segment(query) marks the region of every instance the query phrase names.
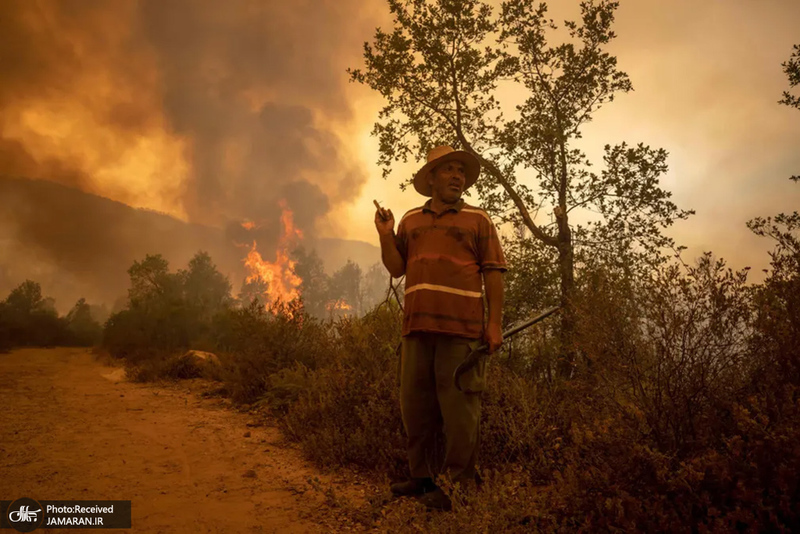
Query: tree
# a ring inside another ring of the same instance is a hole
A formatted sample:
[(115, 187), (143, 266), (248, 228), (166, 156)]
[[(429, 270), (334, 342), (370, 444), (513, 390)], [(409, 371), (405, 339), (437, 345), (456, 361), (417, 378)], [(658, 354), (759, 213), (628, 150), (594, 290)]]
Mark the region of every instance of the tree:
[(243, 308), (247, 308), (257, 301), (263, 306), (267, 300), (265, 296), (267, 293), (269, 286), (267, 282), (259, 277), (258, 277), (248, 281), (247, 279), (243, 280), (237, 299), (239, 306)]
[[(794, 45), (792, 54), (787, 62), (782, 63), (783, 69), (789, 81), (790, 89), (800, 84), (800, 45)], [(778, 103), (799, 109), (800, 111), (800, 97), (792, 95), (789, 91), (783, 91), (783, 97)], [(790, 178), (795, 181), (800, 181), (800, 175), (795, 175)]]
[(130, 287), (128, 291), (129, 308), (110, 315), (104, 333), (104, 345), (113, 353), (119, 355), (144, 354), (151, 350), (169, 352), (187, 349), (198, 334), (199, 322), (195, 312), (187, 304), (183, 292), (183, 275), (169, 272), (169, 263), (160, 255), (147, 255), (143, 261), (135, 261), (128, 271), (130, 279)]
[(325, 318), (327, 314), (326, 306), (329, 300), (330, 280), (324, 269), (324, 263), (314, 249), (308, 251), (301, 246), (292, 252), (296, 262), (294, 272), (302, 281), (299, 290), (304, 308), (308, 314), (318, 318)]
[(9, 314), (5, 302), (0, 302), (0, 353), (5, 352), (13, 346), (12, 333), (12, 327), (11, 327)]
[[(350, 69), (351, 80), (365, 83), (387, 100), (372, 133), (379, 138), (380, 160), (386, 178), (394, 161), (422, 160), (431, 147), (448, 142), (477, 156), (486, 174), (475, 186), (483, 207), (502, 221), (522, 226), (554, 256), (558, 266), (559, 296), (562, 307), (560, 335), (565, 358), (561, 371), (570, 373), (575, 318), (572, 307), (576, 253), (582, 248), (610, 256), (626, 250), (632, 260), (653, 264), (661, 261), (661, 249), (675, 245), (661, 231), (676, 219), (688, 217), (692, 212), (679, 210), (669, 199), (670, 194), (659, 187), (658, 178), (667, 170), (666, 151), (639, 144), (605, 145), (604, 170), (596, 174), (584, 153), (573, 145), (594, 113), (617, 94), (633, 89), (627, 75), (616, 68), (617, 60), (603, 49), (616, 36), (611, 29), (618, 2), (603, 0), (581, 2), (581, 21), (564, 21), (570, 40), (557, 46), (547, 45), (547, 32), (558, 28), (547, 16), (547, 5), (530, 0), (508, 0), (497, 14), (480, 0), (387, 0), (395, 22), (391, 34), (378, 29), (373, 44), (365, 43), (365, 70)], [(528, 97), (515, 110), (515, 117), (507, 120), (498, 93), (499, 83), (523, 87)], [(555, 220), (547, 225), (534, 221), (541, 207), (552, 207)], [(582, 225), (571, 222), (571, 214), (577, 208), (598, 219)]]
[(182, 280), (184, 297), (187, 303), (201, 322), (209, 322), (213, 316), (230, 304), (230, 298), (231, 285), (227, 277), (218, 271), (209, 254), (200, 250), (190, 261), (188, 265), (188, 270), (180, 270), (179, 275)]
[(39, 283), (30, 280), (26, 280), (11, 291), (6, 300), (5, 303), (11, 313), (18, 315), (29, 315), (37, 311), (45, 309), (45, 300), (42, 295), (41, 287)]
[(26, 280), (11, 291), (5, 300), (0, 303), (0, 349), (5, 350), (18, 345), (27, 345), (37, 342), (34, 338), (36, 315), (41, 315), (44, 310), (45, 301), (42, 295), (40, 284), (30, 280)]
[(67, 314), (66, 318), (69, 324), (76, 324), (92, 322), (92, 319), (90, 307), (86, 302), (85, 298), (80, 298), (73, 307)]
[[(778, 364), (779, 375), (797, 385), (800, 381), (800, 213), (796, 211), (790, 213), (780, 213), (772, 217), (757, 217), (747, 222), (747, 227), (757, 235), (773, 239), (777, 246), (770, 252), (771, 270), (761, 287), (756, 288), (755, 299), (758, 310), (756, 324), (757, 332), (753, 343), (757, 351), (767, 355)], [(782, 64), (792, 87), (800, 84), (800, 45), (796, 45), (789, 61)], [(800, 99), (784, 91), (781, 104), (800, 109)], [(800, 182), (800, 176), (791, 176), (791, 181)]]
[(381, 262), (377, 262), (370, 267), (364, 275), (362, 283), (362, 299), (365, 311), (371, 309), (382, 302), (387, 298), (388, 285), (391, 278), (386, 269)]
[[(756, 234), (760, 236), (772, 238), (776, 242), (777, 248), (772, 254), (773, 262), (780, 259), (784, 264), (789, 263), (789, 270), (793, 267), (796, 272), (800, 271), (800, 238), (796, 235), (800, 228), (800, 213), (796, 211), (790, 214), (781, 213), (773, 217), (758, 217), (747, 222), (748, 228)], [(788, 61), (782, 64), (789, 81), (790, 88), (800, 84), (800, 45), (795, 45), (793, 53)], [(791, 95), (788, 91), (784, 91), (783, 98), (780, 103), (800, 110), (800, 98)], [(791, 176), (790, 180), (800, 183), (800, 176)]]
[(65, 322), (59, 318), (52, 298), (43, 297), (40, 284), (31, 280), (27, 280), (12, 290), (0, 308), (0, 321), (2, 325), (0, 329), (0, 335), (5, 339), (0, 339), (0, 346), (8, 347), (18, 345), (50, 346), (63, 341), (65, 332)]
[(362, 274), (362, 270), (358, 264), (349, 259), (347, 263), (338, 270), (331, 276), (330, 285), (330, 299), (341, 305), (350, 306), (346, 308), (351, 314), (360, 315), (363, 307), (361, 287)]
[(144, 307), (168, 300), (180, 299), (182, 286), (180, 277), (169, 272), (169, 263), (161, 254), (148, 255), (141, 262), (137, 261), (129, 268), (130, 286), (128, 293), (131, 308)]
[(772, 217), (758, 217), (747, 222), (747, 225), (755, 234), (773, 239), (776, 244), (775, 249), (770, 252), (771, 268), (763, 284), (755, 288), (754, 297), (757, 311), (756, 328), (753, 344), (757, 352), (768, 357), (768, 361), (777, 366), (777, 374), (793, 384), (800, 385), (800, 214), (796, 211), (790, 214), (780, 213)]
[(98, 341), (102, 333), (102, 328), (98, 322), (93, 318), (90, 306), (84, 298), (80, 298), (66, 316), (67, 330), (71, 335), (73, 343), (83, 346), (91, 345)]
[(558, 272), (552, 268), (557, 259), (550, 248), (539, 240), (529, 238), (523, 235), (506, 241), (504, 245), (505, 256), (510, 268), (504, 277), (506, 310), (503, 318), (509, 323), (514, 323), (531, 316), (538, 310), (542, 310), (558, 302), (559, 287)]
[[(793, 52), (788, 61), (782, 63), (783, 70), (787, 77), (791, 88), (792, 88), (800, 84), (800, 43), (793, 46)], [(794, 96), (788, 91), (784, 91), (782, 100), (778, 103), (800, 109), (800, 97)]]

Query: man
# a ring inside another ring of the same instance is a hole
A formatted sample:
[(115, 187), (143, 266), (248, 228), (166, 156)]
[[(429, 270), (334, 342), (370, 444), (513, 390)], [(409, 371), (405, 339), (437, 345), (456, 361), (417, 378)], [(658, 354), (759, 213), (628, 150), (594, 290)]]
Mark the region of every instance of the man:
[[(400, 391), (401, 414), (408, 439), (408, 453), (411, 477), (408, 481), (391, 485), (395, 495), (417, 495), (430, 508), (450, 509), (449, 498), (432, 482), (437, 474), (448, 473), (453, 481), (466, 485), (476, 480), (475, 465), (479, 445), (480, 393), (484, 385), (484, 364), (476, 366), (462, 376), (462, 392), (455, 387), (452, 374), (470, 353), (469, 342), (481, 339), (488, 344), (490, 354), (502, 344), (501, 317), (503, 297), (502, 274), (507, 268), (495, 227), (485, 211), (464, 203), (461, 194), (477, 181), (481, 165), (473, 155), (442, 145), (430, 151), (426, 163), (414, 177), (414, 187), (422, 195), (432, 197), (423, 206), (405, 213), (394, 236), (394, 220), (391, 210), (379, 209), (375, 216), (375, 224), (380, 236), (383, 263), (393, 277), (406, 275)], [(488, 302), (488, 321), (485, 327), (481, 277)], [(439, 438), (444, 433), (444, 458), (440, 453)]]

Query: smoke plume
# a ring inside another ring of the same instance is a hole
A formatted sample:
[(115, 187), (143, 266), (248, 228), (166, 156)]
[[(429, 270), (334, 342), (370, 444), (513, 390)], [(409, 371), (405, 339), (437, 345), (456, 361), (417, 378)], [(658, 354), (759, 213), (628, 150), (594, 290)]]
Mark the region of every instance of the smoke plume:
[[(239, 222), (250, 219), (260, 225), (247, 239), (258, 238), (260, 250), (270, 251), (280, 231), (278, 202), (285, 198), (299, 228), (313, 238), (316, 223), (337, 204), (357, 194), (366, 177), (337, 133), (353, 121), (345, 68), (358, 62), (362, 44), (376, 23), (357, 0), (282, 2), (183, 0), (102, 1), (98, 0), (9, 0), (0, 7), (0, 176), (47, 180), (133, 206), (152, 209), (194, 223), (227, 229), (226, 239), (240, 237)], [(1, 234), (0, 285), (20, 283), (7, 273), (22, 272), (17, 262), (23, 249), (27, 262), (38, 263), (40, 272), (87, 287), (96, 285), (98, 273), (86, 265), (128, 261), (132, 250), (149, 250), (185, 264), (185, 243), (167, 243), (132, 226), (132, 218), (103, 219), (102, 210), (77, 213), (61, 198), (58, 210), (35, 196), (17, 194), (16, 201), (2, 203), (7, 227)], [(80, 219), (80, 233), (65, 240), (65, 228), (54, 216)], [(214, 258), (219, 263), (235, 264), (232, 258)]]

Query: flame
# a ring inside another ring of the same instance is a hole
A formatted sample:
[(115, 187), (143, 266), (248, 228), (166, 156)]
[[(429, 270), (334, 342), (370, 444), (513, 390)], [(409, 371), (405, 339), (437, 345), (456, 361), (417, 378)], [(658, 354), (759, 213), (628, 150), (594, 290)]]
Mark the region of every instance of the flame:
[[(281, 219), (283, 230), (276, 249), (276, 260), (272, 262), (264, 260), (257, 249), (257, 244), (255, 240), (244, 262), (250, 273), (246, 279), (248, 283), (259, 279), (267, 283), (267, 289), (264, 295), (268, 302), (273, 303), (280, 301), (287, 303), (299, 297), (299, 287), (302, 283), (302, 278), (296, 275), (294, 271), (296, 262), (289, 257), (290, 246), (298, 239), (302, 239), (302, 232), (294, 227), (292, 211), (288, 207), (285, 200), (281, 200), (279, 204), (282, 210)], [(241, 225), (248, 229), (255, 227), (255, 223), (247, 221)]]
[(279, 204), (282, 210), (281, 221), (284, 228), (284, 235), (292, 239), (296, 238), (301, 240), (303, 237), (302, 231), (294, 227), (293, 218), (293, 212), (288, 208), (287, 203), (284, 199), (280, 199)]
[(337, 299), (339, 300), (329, 302), (326, 306), (326, 308), (330, 314), (335, 311), (347, 311), (352, 310), (352, 306), (349, 305), (346, 301), (342, 299)]
[(246, 221), (241, 224), (241, 226), (244, 228), (248, 230), (252, 230), (252, 229), (256, 228), (257, 224), (251, 221)]

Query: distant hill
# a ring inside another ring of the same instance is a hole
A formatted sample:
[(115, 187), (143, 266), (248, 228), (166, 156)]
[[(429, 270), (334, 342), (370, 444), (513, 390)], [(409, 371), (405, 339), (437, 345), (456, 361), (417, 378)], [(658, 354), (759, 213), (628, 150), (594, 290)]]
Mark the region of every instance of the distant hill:
[[(189, 259), (199, 250), (208, 251), (222, 273), (228, 275), (236, 293), (245, 273), (242, 260), (246, 252), (224, 229), (188, 223), (162, 213), (134, 208), (122, 203), (47, 181), (0, 177), (0, 298), (4, 298), (13, 287), (28, 278), (41, 283), (44, 293), (54, 297), (60, 312), (69, 309), (78, 298), (84, 297), (91, 303), (105, 303), (112, 306), (115, 301), (126, 294), (128, 283), (127, 270), (135, 260), (143, 259), (146, 254), (162, 253), (173, 270), (185, 267)], [(320, 239), (305, 246), (316, 249), (328, 272), (333, 272), (351, 258), (365, 270), (380, 259), (380, 250), (369, 243), (336, 239)], [(266, 260), (270, 250), (270, 244), (259, 242), (259, 248)]]
[(316, 250), (325, 265), (325, 269), (330, 274), (342, 266), (349, 260), (351, 260), (358, 264), (365, 271), (374, 264), (381, 261), (380, 248), (368, 243), (362, 241), (348, 240), (329, 238), (323, 238), (316, 241)]

